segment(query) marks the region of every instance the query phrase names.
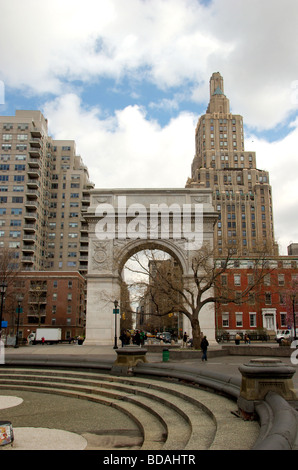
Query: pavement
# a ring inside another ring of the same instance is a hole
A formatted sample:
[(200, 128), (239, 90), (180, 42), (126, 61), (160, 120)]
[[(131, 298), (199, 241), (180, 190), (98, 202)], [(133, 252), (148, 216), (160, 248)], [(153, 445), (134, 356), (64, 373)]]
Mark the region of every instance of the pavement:
[[(51, 404), (51, 396), (32, 399), (32, 393), (15, 391), (11, 390), (0, 394), (0, 413), (1, 419), (8, 419), (8, 416), (15, 416), (16, 428), (14, 428), (15, 438), (20, 444), (10, 449), (30, 450), (33, 442), (32, 435), (38, 433), (38, 440), (40, 448), (77, 450), (85, 447), (84, 431), (87, 436), (90, 425), (90, 419), (95, 419), (94, 425), (110, 430), (109, 439), (113, 439), (113, 434), (125, 434), (127, 438), (137, 443), (140, 437), (136, 426), (132, 425), (131, 420), (121, 417), (121, 426), (119, 426), (119, 411), (109, 408), (107, 416), (104, 404), (102, 412), (95, 418), (95, 406), (101, 406), (81, 400), (80, 408), (73, 404), (68, 397), (55, 397), (55, 408)], [(80, 362), (104, 365), (114, 362), (117, 356), (113, 346), (95, 346), (71, 344), (60, 344), (58, 345), (35, 345), (16, 348), (6, 348), (5, 353), (5, 359), (8, 363), (12, 360), (21, 359), (32, 361), (36, 360), (46, 362), (55, 360), (63, 362), (70, 361), (76, 363)], [(252, 359), (259, 356), (250, 356), (212, 355), (213, 351), (221, 350), (221, 345), (210, 347), (208, 361), (203, 363), (200, 358), (186, 358), (179, 360), (163, 362), (162, 352), (147, 352), (147, 362), (154, 364), (162, 363), (163, 367), (175, 368), (198, 373), (201, 368), (231, 376), (241, 377), (239, 366), (247, 363)], [(282, 357), (281, 359), (284, 363), (297, 369), (298, 365), (293, 364), (290, 357)], [(17, 412), (21, 402), (26, 405), (26, 412), (20, 417)], [(298, 391), (298, 374), (295, 373), (293, 378), (294, 386)], [(77, 410), (74, 417), (72, 409)], [(65, 424), (66, 416), (68, 421), (67, 427)], [(102, 436), (103, 441), (107, 436)], [(77, 424), (79, 420), (80, 430)], [(37, 421), (36, 416), (40, 417)]]

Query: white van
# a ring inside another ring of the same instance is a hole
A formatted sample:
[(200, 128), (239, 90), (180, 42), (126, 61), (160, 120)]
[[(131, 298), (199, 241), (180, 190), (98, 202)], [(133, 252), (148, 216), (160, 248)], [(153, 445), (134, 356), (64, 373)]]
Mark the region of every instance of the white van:
[(290, 330), (277, 330), (276, 338), (275, 338), (278, 343), (279, 343), (284, 340), (291, 340), (292, 336), (292, 331)]

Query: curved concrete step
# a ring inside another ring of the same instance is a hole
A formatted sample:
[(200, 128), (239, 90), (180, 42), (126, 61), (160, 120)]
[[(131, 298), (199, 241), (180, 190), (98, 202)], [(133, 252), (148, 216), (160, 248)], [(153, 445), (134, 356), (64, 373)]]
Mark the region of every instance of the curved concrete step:
[(102, 397), (97, 394), (94, 394), (71, 389), (67, 390), (60, 387), (55, 387), (54, 383), (50, 384), (48, 383), (38, 384), (37, 382), (28, 384), (14, 380), (12, 384), (1, 382), (0, 389), (19, 390), (40, 393), (44, 393), (55, 394), (78, 399), (85, 399), (107, 406), (111, 406), (115, 408), (119, 411), (129, 416), (137, 425), (143, 438), (143, 442), (140, 448), (150, 448), (153, 450), (161, 450), (167, 437), (167, 429), (151, 411), (143, 407), (142, 409), (134, 403), (126, 402), (122, 402), (117, 398), (109, 397)]
[[(83, 398), (114, 406), (123, 411), (123, 409), (127, 410), (127, 403), (137, 406), (152, 416), (155, 416), (162, 426), (152, 425), (152, 417), (150, 427), (145, 415), (140, 420), (140, 410), (134, 409), (134, 415), (138, 416), (139, 427), (143, 426), (142, 431), (144, 438), (144, 442), (141, 449), (151, 449), (154, 442), (154, 449), (177, 450), (184, 449), (190, 439), (192, 431), (191, 423), (194, 418), (199, 419), (201, 423), (207, 418), (201, 410), (197, 410), (195, 406), (187, 403), (180, 398), (173, 396), (169, 397), (169, 393), (162, 391), (154, 390), (154, 393), (145, 391), (138, 387), (134, 386), (130, 387), (117, 383), (111, 383), (109, 387), (105, 387), (105, 382), (93, 384), (78, 383), (79, 379), (75, 379), (77, 383), (63, 383), (63, 377), (58, 382), (56, 378), (41, 376), (20, 375), (13, 378), (7, 377), (1, 381), (2, 389), (6, 383), (9, 388), (26, 389), (33, 391), (52, 393), (57, 393), (69, 396), (74, 396), (78, 398)], [(216, 428), (212, 424), (211, 435), (211, 439), (206, 439), (206, 435), (210, 434), (207, 424), (205, 423), (204, 442), (209, 443), (213, 436)], [(203, 447), (201, 442), (199, 448), (206, 448), (206, 443)], [(122, 402), (126, 402), (125, 406)]]
[(238, 431), (243, 432), (244, 422), (232, 415), (233, 403), (226, 398), (179, 383), (150, 378), (114, 376), (103, 373), (63, 370), (2, 368), (0, 372), (2, 378), (0, 387), (19, 388), (23, 386), (31, 390), (64, 394), (92, 400), (112, 406), (130, 415), (138, 425), (144, 437), (142, 449), (173, 449), (177, 450), (184, 449), (192, 450), (207, 449), (238, 449), (247, 448), (237, 439)]

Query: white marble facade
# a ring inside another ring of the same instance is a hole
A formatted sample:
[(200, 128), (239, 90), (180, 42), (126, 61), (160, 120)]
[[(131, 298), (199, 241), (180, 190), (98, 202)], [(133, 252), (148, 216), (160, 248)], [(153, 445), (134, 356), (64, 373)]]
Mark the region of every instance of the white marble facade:
[[(171, 254), (181, 265), (186, 282), (192, 282), (191, 267), (191, 260), (195, 252), (194, 248), (202, 242), (209, 242), (213, 247), (213, 228), (217, 217), (212, 204), (212, 191), (204, 189), (185, 188), (181, 189), (96, 189), (91, 192), (91, 199), (89, 209), (84, 215), (88, 223), (89, 231), (89, 250), (87, 284), (86, 340), (83, 344), (92, 345), (113, 345), (115, 332), (114, 300), (120, 300), (120, 286), (121, 274), (125, 263), (133, 254), (146, 248), (159, 249)], [(209, 343), (215, 341), (215, 324), (214, 307), (209, 305), (200, 314), (200, 322), (202, 330), (208, 337)], [(186, 317), (182, 328), (192, 336), (189, 322)], [(188, 227), (184, 222), (187, 218), (192, 221)], [(119, 332), (119, 315), (117, 315), (118, 327)], [(182, 223), (179, 228), (179, 215)], [(167, 220), (167, 207), (169, 215)]]

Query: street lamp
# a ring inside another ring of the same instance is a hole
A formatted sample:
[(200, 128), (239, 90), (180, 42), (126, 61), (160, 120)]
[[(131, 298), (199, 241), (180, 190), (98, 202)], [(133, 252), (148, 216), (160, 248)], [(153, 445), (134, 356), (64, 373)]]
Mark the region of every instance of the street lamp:
[(296, 333), (296, 327), (295, 310), (295, 300), (296, 294), (293, 294), (292, 297), (292, 302), (293, 312), (293, 316), (294, 332), (294, 340), (298, 339), (297, 338)]
[(1, 304), (0, 311), (0, 338), (1, 340), (2, 328), (2, 323), (3, 311), (4, 297), (6, 292), (7, 286), (8, 285), (4, 282), (3, 281), (0, 285)]
[(114, 306), (113, 313), (115, 316), (115, 330), (114, 345), (113, 349), (118, 349), (117, 342), (117, 315), (119, 312), (118, 306), (118, 302), (116, 299), (114, 302)]
[(24, 297), (20, 296), (18, 298), (17, 316), (17, 328), (16, 335), (15, 346), (13, 347), (18, 348), (19, 346), (18, 342), (19, 332), (19, 320), (20, 314), (22, 310), (21, 307), (21, 303)]

